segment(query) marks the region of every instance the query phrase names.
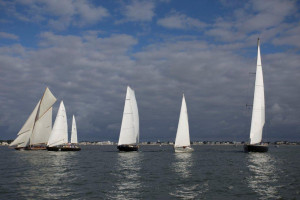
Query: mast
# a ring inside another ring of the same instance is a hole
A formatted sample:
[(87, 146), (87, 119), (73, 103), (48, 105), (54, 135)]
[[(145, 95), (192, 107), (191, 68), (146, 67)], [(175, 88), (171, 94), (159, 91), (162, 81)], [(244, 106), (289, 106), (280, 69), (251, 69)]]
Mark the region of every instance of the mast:
[(188, 120), (188, 116), (186, 103), (184, 94), (183, 93), (181, 109), (180, 114), (177, 131), (176, 135), (175, 144), (174, 146), (177, 147), (190, 146), (189, 126)]
[(262, 135), (263, 129), (265, 122), (265, 105), (264, 88), (263, 75), (261, 59), (260, 48), (260, 41), (258, 37), (257, 48), (257, 58), (256, 75), (255, 84), (254, 95), (252, 113), (251, 125), (250, 134), (250, 144), (256, 144), (261, 142), (262, 140)]

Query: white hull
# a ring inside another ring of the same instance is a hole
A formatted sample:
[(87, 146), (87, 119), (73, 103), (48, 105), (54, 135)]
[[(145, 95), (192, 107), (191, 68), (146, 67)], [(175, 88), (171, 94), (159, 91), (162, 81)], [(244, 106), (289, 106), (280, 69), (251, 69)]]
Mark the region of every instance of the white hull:
[(175, 153), (185, 153), (192, 152), (195, 150), (191, 147), (174, 147)]

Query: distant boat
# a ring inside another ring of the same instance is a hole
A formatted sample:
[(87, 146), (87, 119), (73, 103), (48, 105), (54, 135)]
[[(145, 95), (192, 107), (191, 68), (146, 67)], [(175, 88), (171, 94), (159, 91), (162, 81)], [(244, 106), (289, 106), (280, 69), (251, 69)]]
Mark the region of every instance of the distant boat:
[(15, 147), (16, 150), (45, 150), (51, 132), (52, 126), (52, 107), (56, 100), (56, 99), (47, 86), (41, 100), (37, 104), (25, 123), (19, 132), (17, 137), (10, 145), (11, 147)]
[(71, 146), (72, 148), (76, 148), (80, 150), (81, 149), (78, 145), (77, 133), (77, 129), (75, 117), (73, 114), (72, 123), (71, 138)]
[(186, 103), (184, 95), (183, 94), (181, 109), (180, 114), (177, 131), (174, 147), (175, 152), (181, 152), (179, 153), (188, 152), (192, 152), (193, 150), (193, 149), (190, 144), (189, 125), (188, 120), (188, 116)]
[(247, 152), (267, 152), (268, 150), (268, 145), (266, 144), (262, 144), (262, 137), (263, 129), (265, 122), (265, 102), (264, 89), (263, 74), (261, 62), (260, 45), (260, 41), (258, 38), (258, 44), (257, 42), (258, 47), (257, 58), (256, 75), (255, 84), (254, 96), (252, 112), (252, 116), (250, 134), (250, 142), (245, 144), (244, 147), (244, 151)]
[(139, 145), (138, 147), (139, 137), (139, 117), (137, 104), (135, 96), (135, 92), (128, 85), (127, 89), (122, 122), (119, 139), (117, 148), (121, 151), (138, 151)]
[(63, 101), (61, 101), (57, 114), (54, 124), (47, 146), (47, 150), (50, 151), (79, 151), (80, 149), (78, 146), (77, 148), (72, 146), (68, 143), (68, 132), (67, 119), (65, 107)]

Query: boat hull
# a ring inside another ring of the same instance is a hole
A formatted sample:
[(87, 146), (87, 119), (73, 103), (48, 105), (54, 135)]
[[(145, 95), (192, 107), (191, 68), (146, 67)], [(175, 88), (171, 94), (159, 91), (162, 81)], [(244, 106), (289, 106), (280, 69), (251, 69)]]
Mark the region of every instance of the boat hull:
[(134, 145), (118, 145), (117, 148), (119, 151), (129, 152), (132, 151), (138, 151), (139, 147), (140, 146)]
[(175, 153), (187, 153), (192, 152), (195, 150), (191, 147), (187, 146), (188, 147), (174, 147)]
[(268, 152), (268, 147), (267, 145), (257, 144), (252, 144), (254, 145), (249, 144), (245, 144), (244, 147), (244, 152), (248, 153), (249, 152), (259, 152), (263, 153), (264, 152)]
[(79, 151), (82, 149), (78, 146), (55, 146), (53, 147), (47, 147), (47, 150), (50, 151)]

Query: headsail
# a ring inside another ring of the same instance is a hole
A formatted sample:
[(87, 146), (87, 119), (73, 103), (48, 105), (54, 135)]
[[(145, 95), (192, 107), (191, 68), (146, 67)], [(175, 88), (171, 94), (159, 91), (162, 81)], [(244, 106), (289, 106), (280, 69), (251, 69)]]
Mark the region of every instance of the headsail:
[(262, 135), (263, 129), (265, 122), (265, 106), (264, 87), (263, 74), (261, 61), (260, 46), (260, 41), (258, 38), (258, 45), (256, 73), (255, 85), (254, 96), (253, 105), (252, 116), (250, 134), (250, 144), (256, 144), (261, 142), (262, 140)]
[(183, 94), (181, 109), (180, 114), (177, 131), (175, 142), (175, 145), (173, 146), (177, 147), (190, 146), (190, 140), (189, 129), (188, 116), (186, 103), (184, 95)]
[(67, 120), (66, 111), (64, 105), (62, 100), (56, 117), (53, 128), (51, 132), (47, 146), (51, 147), (68, 143), (68, 135)]
[(72, 124), (71, 139), (71, 143), (78, 143), (77, 134), (77, 130), (76, 123), (74, 115), (73, 116), (72, 120)]
[(127, 89), (126, 97), (125, 102), (124, 109), (120, 134), (118, 145), (129, 144), (137, 144), (139, 141), (139, 120), (138, 109), (134, 91), (128, 86)]

